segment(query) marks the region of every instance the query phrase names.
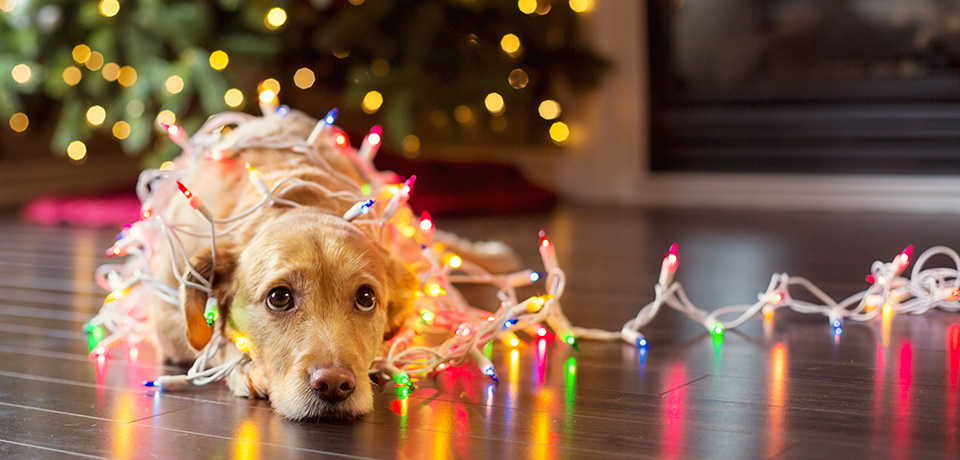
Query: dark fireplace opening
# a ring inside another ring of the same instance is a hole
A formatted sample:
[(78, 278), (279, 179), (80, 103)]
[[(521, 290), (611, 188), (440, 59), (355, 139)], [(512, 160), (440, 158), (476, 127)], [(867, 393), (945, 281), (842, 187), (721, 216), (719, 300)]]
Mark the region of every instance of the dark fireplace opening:
[(960, 3), (953, 0), (675, 0), (649, 2), (651, 97), (652, 168), (659, 171), (737, 171), (741, 172), (960, 174)]

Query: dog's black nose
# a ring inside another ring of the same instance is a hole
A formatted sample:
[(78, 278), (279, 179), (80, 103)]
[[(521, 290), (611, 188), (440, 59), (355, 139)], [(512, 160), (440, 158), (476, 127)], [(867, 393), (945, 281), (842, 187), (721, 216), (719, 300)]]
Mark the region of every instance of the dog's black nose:
[(345, 399), (353, 393), (356, 385), (356, 380), (354, 372), (344, 367), (336, 366), (337, 367), (317, 368), (310, 374), (309, 381), (311, 388), (318, 394), (320, 398), (328, 402), (334, 403)]

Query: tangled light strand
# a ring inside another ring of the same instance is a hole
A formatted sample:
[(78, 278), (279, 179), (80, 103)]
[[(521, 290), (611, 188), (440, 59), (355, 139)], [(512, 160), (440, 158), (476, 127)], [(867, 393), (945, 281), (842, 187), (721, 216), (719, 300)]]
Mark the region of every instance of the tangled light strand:
[[(838, 301), (828, 295), (807, 279), (782, 273), (774, 273), (766, 290), (758, 294), (757, 302), (750, 305), (732, 305), (709, 311), (698, 308), (688, 298), (681, 284), (673, 279), (678, 265), (677, 246), (673, 245), (663, 262), (653, 301), (642, 307), (636, 316), (625, 323), (620, 332), (620, 339), (644, 349), (649, 345), (640, 329), (652, 321), (663, 305), (673, 308), (701, 324), (716, 337), (722, 337), (725, 331), (736, 328), (758, 314), (771, 315), (778, 309), (787, 308), (800, 313), (825, 315), (836, 336), (842, 334), (844, 321), (849, 320), (864, 322), (874, 318), (882, 312), (921, 314), (935, 308), (953, 312), (960, 311), (960, 280), (958, 276), (960, 257), (953, 249), (943, 246), (929, 248), (917, 258), (909, 278), (901, 276), (909, 263), (914, 248), (910, 245), (890, 262), (874, 261), (867, 279), (871, 286), (864, 290)], [(942, 267), (924, 268), (929, 259), (937, 255), (947, 256), (953, 263), (953, 268)], [(790, 293), (792, 286), (801, 289), (818, 301), (814, 302), (797, 299)], [(728, 322), (721, 321), (721, 316), (732, 317)]]
[[(97, 283), (110, 292), (97, 315), (86, 324), (92, 354), (103, 355), (123, 339), (134, 345), (150, 337), (147, 303), (151, 295), (179, 308), (178, 286), (170, 286), (156, 277), (151, 262), (164, 246), (171, 255), (171, 268), (177, 282), (209, 294), (203, 315), (216, 332), (185, 375), (163, 376), (144, 385), (161, 388), (182, 383), (201, 385), (220, 380), (251, 359), (248, 340), (240, 334), (231, 338), (242, 354), (219, 365), (211, 364), (228, 343), (224, 321), (219, 321), (219, 307), (212, 292), (213, 280), (201, 275), (190, 265), (184, 238), (209, 238), (213, 258), (217, 239), (237, 229), (243, 220), (270, 206), (300, 206), (283, 197), (292, 190), (305, 187), (330, 198), (354, 203), (342, 218), (368, 230), (379, 244), (402, 259), (415, 273), (423, 287), (415, 300), (415, 315), (407, 320), (370, 366), (369, 373), (392, 377), (399, 385), (411, 385), (409, 375), (425, 375), (472, 360), (490, 379), (498, 380), (492, 364), (480, 349), (497, 338), (516, 344), (516, 331), (542, 337), (547, 334), (544, 322), (569, 345), (576, 347), (576, 335), (590, 334), (590, 330), (572, 328), (560, 305), (566, 277), (557, 263), (554, 246), (541, 231), (540, 251), (546, 270), (546, 295), (519, 299), (517, 289), (535, 284), (542, 276), (531, 269), (509, 274), (492, 274), (433, 243), (434, 223), (426, 211), (416, 220), (407, 203), (416, 179), (414, 175), (399, 184), (395, 174), (377, 171), (372, 162), (381, 143), (381, 128), (375, 126), (357, 149), (351, 148), (345, 134), (334, 125), (336, 108), (316, 123), (307, 139), (284, 135), (253, 136), (249, 134), (219, 135), (224, 126), (246, 124), (256, 117), (232, 111), (212, 116), (191, 138), (177, 125), (162, 126), (184, 152), (175, 167), (143, 171), (136, 189), (142, 204), (142, 219), (124, 228), (107, 255), (128, 257), (124, 264), (105, 264), (96, 271)], [(343, 189), (335, 192), (320, 184), (295, 178), (282, 179), (269, 186), (251, 163), (246, 163), (249, 181), (262, 198), (250, 208), (232, 216), (218, 220), (180, 180), (189, 176), (201, 161), (221, 161), (254, 148), (285, 149), (307, 156)], [(453, 283), (487, 284), (498, 288), (499, 308), (493, 313), (469, 305)], [(208, 227), (169, 221), (165, 213), (171, 199), (184, 199), (209, 223)], [(366, 176), (368, 183), (360, 184), (330, 166), (317, 149), (332, 146)], [(437, 346), (414, 342), (415, 337), (425, 331), (444, 331), (449, 337)], [(263, 105), (264, 117), (306, 117), (283, 106)], [(183, 197), (157, 192), (174, 181)], [(412, 255), (402, 249), (412, 243), (422, 249)]]

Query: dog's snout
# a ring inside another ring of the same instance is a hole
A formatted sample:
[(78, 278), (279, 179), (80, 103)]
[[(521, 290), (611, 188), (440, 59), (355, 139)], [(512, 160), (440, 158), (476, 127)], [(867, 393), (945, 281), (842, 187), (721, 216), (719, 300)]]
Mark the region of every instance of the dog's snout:
[(317, 368), (312, 371), (309, 377), (309, 383), (311, 388), (318, 394), (321, 399), (331, 403), (344, 400), (352, 394), (356, 386), (356, 378), (353, 371), (344, 367), (337, 366), (335, 367)]

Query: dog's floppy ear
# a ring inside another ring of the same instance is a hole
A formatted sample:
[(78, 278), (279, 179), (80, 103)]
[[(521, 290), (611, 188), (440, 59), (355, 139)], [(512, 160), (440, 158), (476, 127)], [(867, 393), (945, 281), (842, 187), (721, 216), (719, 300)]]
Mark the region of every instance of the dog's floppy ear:
[(387, 264), (387, 289), (389, 290), (387, 308), (387, 324), (383, 338), (388, 339), (397, 333), (402, 325), (414, 312), (414, 301), (419, 288), (419, 284), (416, 277), (407, 265), (389, 253), (386, 258)]
[[(238, 255), (235, 244), (228, 242), (218, 242), (215, 260), (216, 267), (213, 266), (212, 252), (209, 247), (196, 251), (190, 259), (190, 263), (194, 270), (208, 281), (213, 273), (213, 293), (218, 303), (218, 317), (225, 317), (233, 296), (233, 290), (232, 283)], [(208, 296), (205, 291), (185, 285), (181, 297), (187, 328), (186, 334), (189, 343), (195, 350), (201, 350), (211, 339), (214, 330), (207, 322), (204, 312)], [(200, 284), (194, 274), (188, 269), (184, 275), (184, 279)]]

